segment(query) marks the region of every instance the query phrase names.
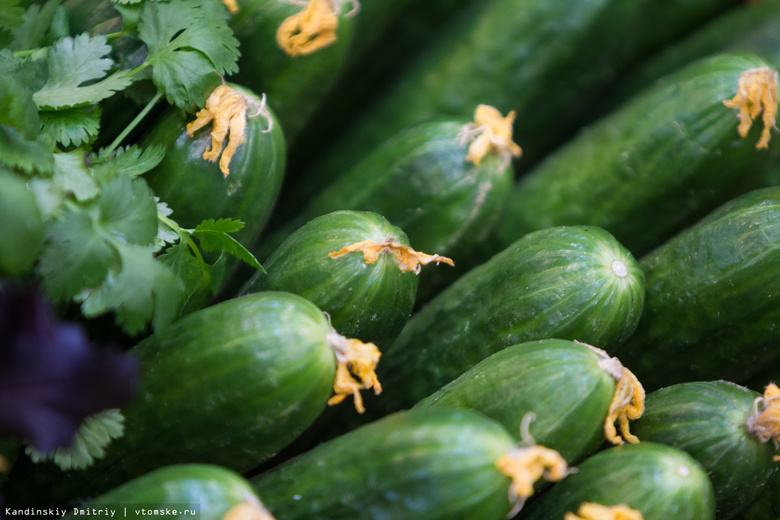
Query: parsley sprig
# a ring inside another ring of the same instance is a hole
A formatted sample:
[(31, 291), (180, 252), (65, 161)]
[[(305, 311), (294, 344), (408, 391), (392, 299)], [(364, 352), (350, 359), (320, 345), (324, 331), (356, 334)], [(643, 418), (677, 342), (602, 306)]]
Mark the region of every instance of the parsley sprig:
[[(67, 15), (60, 0), (51, 0), (22, 9), (18, 0), (0, 0), (0, 165), (26, 177), (45, 218), (45, 244), (37, 260), (35, 273), (51, 299), (78, 303), (86, 318), (112, 313), (125, 332), (134, 336), (151, 326), (157, 330), (183, 313), (205, 304), (222, 281), (228, 256), (236, 257), (261, 270), (261, 265), (231, 234), (242, 228), (244, 223), (227, 219), (205, 221), (190, 230), (175, 223), (173, 209), (155, 198), (142, 176), (162, 161), (163, 149), (121, 145), (136, 125), (161, 101), (189, 111), (201, 107), (222, 76), (237, 72), (238, 43), (227, 23), (228, 14), (221, 0), (113, 0), (123, 19), (120, 32), (108, 34), (70, 34)], [(153, 86), (153, 93), (134, 121), (103, 150), (91, 149), (101, 130), (101, 102), (116, 95), (135, 95), (141, 83)], [(130, 38), (147, 50), (141, 60), (114, 62), (114, 43)], [(205, 252), (220, 252), (216, 260), (208, 261)]]

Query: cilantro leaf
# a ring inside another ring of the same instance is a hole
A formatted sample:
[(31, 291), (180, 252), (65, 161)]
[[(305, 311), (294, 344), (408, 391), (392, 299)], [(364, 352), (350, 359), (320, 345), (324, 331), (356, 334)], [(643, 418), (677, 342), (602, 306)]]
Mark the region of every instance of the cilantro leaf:
[[(43, 87), (32, 95), (39, 108), (55, 109), (96, 103), (127, 87), (132, 82), (130, 71), (122, 70), (102, 80), (113, 62), (106, 56), (112, 51), (105, 36), (90, 37), (85, 33), (72, 38), (68, 37), (61, 40), (48, 52), (47, 61), (49, 76)], [(87, 81), (89, 85), (82, 85)]]
[(97, 104), (83, 107), (42, 112), (40, 115), (42, 123), (42, 132), (65, 147), (81, 145), (92, 141), (99, 133), (101, 109)]
[(52, 179), (55, 187), (64, 194), (73, 194), (78, 201), (85, 201), (93, 198), (98, 195), (98, 185), (90, 175), (84, 161), (84, 152), (81, 150), (75, 150), (69, 153), (57, 153), (53, 155), (54, 159), (54, 174)]
[(48, 34), (54, 21), (55, 16), (61, 0), (49, 0), (42, 6), (34, 3), (30, 5), (22, 17), (22, 23), (17, 29), (15, 33), (11, 49), (15, 51), (22, 51), (46, 46), (51, 43)]
[(177, 318), (184, 296), (184, 286), (169, 267), (157, 261), (154, 257), (151, 248), (135, 245), (118, 244), (117, 249), (121, 259), (121, 270), (110, 273), (98, 289), (90, 292), (82, 304), (82, 313), (88, 317), (100, 315), (112, 309), (116, 314), (116, 319), (126, 333), (133, 335), (143, 331), (151, 319), (154, 330), (158, 330)]
[(157, 234), (158, 221), (156, 204), (148, 185), (141, 179), (132, 180), (125, 176), (120, 176), (104, 187), (96, 204), (100, 213), (100, 222), (102, 227), (123, 243), (147, 245), (152, 243)]
[(212, 295), (211, 286), (212, 275), (210, 266), (193, 255), (186, 243), (179, 243), (168, 248), (157, 260), (170, 267), (175, 274), (184, 284), (185, 298), (182, 308), (184, 313), (203, 307)]
[(215, 73), (226, 74), (237, 72), (238, 43), (227, 23), (225, 15), (215, 17), (216, 9), (190, 0), (172, 0), (168, 2), (146, 2), (139, 18), (138, 31), (140, 39), (146, 43), (149, 51), (147, 61), (152, 67), (154, 84), (163, 92), (170, 103), (183, 108), (202, 106), (208, 93), (220, 81)]
[(54, 300), (69, 300), (80, 292), (85, 287), (96, 287), (105, 279), (111, 266), (115, 265), (118, 259), (114, 250), (104, 237), (100, 235), (94, 222), (87, 212), (68, 210), (57, 220), (50, 221), (45, 228), (46, 244), (39, 258), (38, 273), (41, 278), (45, 290)]
[(243, 222), (227, 219), (220, 219), (216, 221), (209, 219), (203, 221), (193, 230), (192, 235), (199, 239), (200, 247), (205, 251), (223, 250), (229, 253), (243, 261), (249, 265), (265, 272), (263, 268), (256, 258), (240, 243), (228, 234), (237, 231), (243, 227)]
[(121, 147), (107, 157), (101, 162), (94, 164), (93, 169), (97, 178), (108, 179), (119, 176), (136, 177), (149, 171), (159, 164), (164, 157), (165, 151), (161, 145), (156, 145), (143, 149), (136, 145), (125, 147)]
[(13, 56), (10, 50), (4, 48), (0, 53), (0, 124), (4, 124), (15, 128), (25, 140), (35, 140), (40, 130), (40, 123), (37, 106), (33, 99), (33, 94), (30, 86), (34, 81), (34, 72), (30, 64), (23, 64), (21, 60)]
[(12, 127), (0, 124), (0, 163), (8, 166), (17, 168), (28, 173), (38, 172), (43, 173), (52, 173), (54, 164), (50, 143), (47, 136), (41, 135), (37, 140), (27, 140)]

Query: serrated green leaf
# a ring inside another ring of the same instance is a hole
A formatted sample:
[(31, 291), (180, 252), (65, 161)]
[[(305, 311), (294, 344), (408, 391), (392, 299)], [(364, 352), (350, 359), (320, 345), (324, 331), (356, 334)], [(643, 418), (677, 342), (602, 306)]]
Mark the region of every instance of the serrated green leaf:
[(21, 25), (23, 20), (24, 8), (19, 6), (19, 0), (0, 0), (0, 48), (8, 46), (13, 40), (13, 34), (14, 30)]
[(163, 254), (158, 257), (159, 261), (169, 266), (176, 276), (183, 282), (186, 296), (181, 311), (185, 313), (204, 307), (212, 295), (211, 286), (211, 270), (209, 265), (194, 256), (187, 245), (183, 243), (179, 243), (168, 248)]
[(111, 59), (105, 57), (111, 52), (111, 48), (107, 43), (106, 37), (101, 35), (91, 38), (85, 33), (72, 38), (68, 37), (59, 41), (49, 52), (47, 58), (49, 76), (43, 87), (32, 95), (39, 108), (52, 109), (96, 103), (127, 87), (132, 81), (129, 71), (123, 70), (106, 77), (106, 73), (113, 63)]
[(245, 247), (232, 237), (227, 234), (223, 229), (234, 229), (236, 223), (241, 221), (232, 221), (228, 219), (222, 219), (215, 222), (211, 220), (204, 221), (195, 228), (192, 233), (194, 237), (198, 238), (200, 247), (205, 251), (211, 251), (222, 250), (245, 262), (249, 265), (264, 272), (266, 272), (256, 258)]
[(115, 251), (105, 237), (101, 235), (90, 215), (84, 211), (67, 210), (59, 219), (48, 222), (45, 228), (46, 242), (40, 256), (37, 271), (44, 288), (53, 300), (69, 300), (81, 292), (84, 287), (95, 287), (101, 284), (106, 277), (111, 267), (117, 265), (118, 259)]
[(100, 119), (101, 111), (99, 105), (92, 105), (83, 107), (41, 112), (42, 132), (52, 138), (53, 141), (60, 143), (63, 147), (78, 146), (92, 141), (98, 134), (100, 127)]
[(44, 222), (50, 220), (60, 209), (65, 199), (64, 195), (59, 188), (55, 186), (51, 178), (39, 176), (35, 176), (30, 179), (28, 184), (42, 213)]
[(145, 148), (141, 148), (136, 145), (125, 147), (121, 147), (103, 160), (93, 166), (94, 175), (100, 179), (110, 179), (119, 176), (124, 176), (132, 178), (139, 176), (151, 170), (161, 162), (165, 154), (165, 149), (160, 145), (155, 145)]
[(22, 18), (22, 23), (16, 30), (11, 48), (13, 51), (20, 51), (33, 49), (47, 46), (51, 43), (48, 34), (61, 0), (48, 0), (43, 6), (34, 3), (28, 7)]
[(54, 163), (51, 143), (48, 136), (42, 135), (35, 140), (27, 140), (12, 127), (0, 124), (0, 164), (15, 168), (28, 173), (37, 173), (49, 174), (53, 172)]
[(84, 469), (93, 465), (95, 461), (103, 458), (107, 448), (113, 440), (120, 438), (124, 435), (125, 427), (125, 418), (119, 409), (110, 409), (87, 417), (76, 431), (72, 445), (68, 447), (55, 449), (49, 452), (42, 452), (29, 445), (25, 448), (25, 452), (31, 459), (35, 463), (51, 460), (63, 471), (75, 469)]
[(183, 108), (202, 106), (209, 92), (218, 84), (219, 80), (215, 73), (226, 74), (237, 72), (238, 42), (227, 24), (225, 15), (215, 16), (217, 12), (224, 13), (224, 8), (209, 4), (202, 4), (188, 0), (172, 0), (168, 2), (146, 2), (140, 15), (138, 27), (139, 37), (146, 43), (149, 50), (147, 61), (152, 66), (155, 85), (164, 92), (169, 102)]
[(90, 175), (84, 161), (84, 152), (81, 150), (75, 150), (68, 153), (60, 153), (54, 154), (54, 173), (52, 179), (56, 187), (65, 195), (72, 194), (79, 201), (87, 201), (97, 196), (99, 191), (97, 184)]
[(35, 140), (39, 133), (40, 125), (37, 106), (33, 100), (31, 86), (34, 82), (34, 71), (30, 64), (24, 64), (7, 49), (2, 49), (0, 53), (0, 123), (15, 128), (25, 140)]
[(195, 229), (196, 232), (208, 232), (231, 233), (241, 230), (245, 225), (244, 221), (226, 218), (222, 218), (215, 221), (214, 219), (207, 219), (201, 222)]
[(135, 245), (119, 244), (117, 248), (121, 259), (121, 268), (116, 272), (111, 272), (100, 287), (90, 293), (82, 303), (82, 313), (88, 317), (100, 315), (109, 311), (115, 311), (116, 320), (126, 333), (134, 335), (143, 331), (151, 320), (154, 329), (159, 330), (176, 319), (179, 314), (184, 297), (184, 285), (174, 274), (171, 269), (154, 258), (151, 248)]
[(125, 176), (119, 176), (104, 187), (96, 203), (100, 213), (100, 226), (110, 233), (121, 242), (129, 244), (151, 245), (157, 234), (158, 220), (155, 200), (146, 182), (141, 179), (131, 179)]

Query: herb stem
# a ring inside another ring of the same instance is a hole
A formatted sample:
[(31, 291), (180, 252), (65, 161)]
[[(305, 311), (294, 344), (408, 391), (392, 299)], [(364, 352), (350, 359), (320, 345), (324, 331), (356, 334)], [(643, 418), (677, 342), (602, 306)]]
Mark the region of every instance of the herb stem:
[(114, 151), (129, 134), (151, 110), (162, 97), (162, 93), (158, 91), (153, 98), (110, 145), (101, 155), (104, 158)]

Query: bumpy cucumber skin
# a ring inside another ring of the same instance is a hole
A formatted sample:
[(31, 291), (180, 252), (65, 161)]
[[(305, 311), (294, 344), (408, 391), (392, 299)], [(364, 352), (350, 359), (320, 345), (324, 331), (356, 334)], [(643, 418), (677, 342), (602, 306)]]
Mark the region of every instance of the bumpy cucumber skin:
[(276, 30), (286, 18), (301, 11), (302, 7), (289, 2), (280, 2), (276, 0), (247, 0), (239, 4), (239, 11), (231, 17), (229, 23), (240, 43), (241, 53), (236, 81), (259, 93), (267, 93), (269, 104), (277, 114), (283, 126), (286, 138), (292, 142), (337, 79), (343, 64), (352, 39), (355, 17), (344, 16), (352, 9), (348, 1), (342, 7), (335, 43), (307, 55), (289, 57), (276, 43)]
[(442, 408), (410, 411), (393, 415), (326, 443), (252, 481), (254, 489), (278, 520), (347, 518), (351, 519), (458, 520), (501, 520), (511, 508), (507, 495), (510, 480), (495, 469), (496, 459), (515, 447), (515, 442), (502, 426), (473, 411)]
[(530, 424), (529, 431), (536, 443), (557, 450), (570, 464), (596, 451), (604, 439), (604, 424), (615, 389), (615, 380), (599, 366), (600, 356), (585, 346), (566, 340), (549, 339), (511, 346), (490, 356), (439, 390), (419, 402), (414, 408), (448, 407), (473, 409), (502, 424), (520, 441), (520, 423), (528, 412), (536, 417)]
[(530, 504), (522, 516), (523, 520), (539, 520), (562, 519), (567, 511), (576, 512), (582, 502), (592, 502), (607, 505), (625, 504), (641, 512), (645, 520), (711, 520), (715, 518), (715, 510), (712, 486), (700, 464), (682, 450), (647, 441), (610, 448), (589, 458), (577, 467), (577, 472), (558, 483), (546, 494)]
[(736, 94), (740, 74), (746, 70), (767, 66), (766, 62), (756, 56), (745, 54), (712, 56), (664, 79), (598, 123), (582, 131), (576, 138), (522, 178), (510, 197), (496, 233), (499, 247), (504, 247), (527, 232), (558, 225), (593, 225), (605, 228), (633, 253), (640, 256), (724, 202), (759, 186), (767, 168), (780, 155), (780, 140), (776, 136), (769, 142), (770, 150), (755, 149), (763, 125), (757, 122), (747, 138), (741, 139), (737, 132), (737, 111), (723, 106), (723, 100), (730, 99)]
[(355, 252), (339, 258), (330, 258), (329, 253), (338, 251), (346, 246), (367, 240), (379, 243), (391, 238), (408, 247), (409, 242), (403, 231), (378, 214), (367, 212), (339, 211), (316, 218), (291, 235), (264, 264), (267, 274), (258, 273), (242, 288), (242, 294), (267, 290), (285, 291), (301, 295), (314, 303), (330, 316), (333, 327), (342, 335), (377, 344), (380, 349), (389, 347), (409, 318), (415, 301), (418, 276), (412, 272), (401, 272), (392, 255), (383, 253), (374, 264), (367, 265), (361, 252)]
[[(238, 148), (230, 163), (230, 174), (225, 178), (217, 163), (203, 159), (203, 152), (211, 146), (211, 124), (197, 132), (192, 139), (186, 135), (186, 125), (195, 119), (195, 114), (184, 117), (180, 111), (170, 108), (144, 138), (144, 146), (163, 145), (166, 153), (162, 162), (145, 176), (154, 193), (174, 211), (171, 217), (183, 227), (193, 228), (205, 219), (233, 218), (243, 220), (246, 226), (232, 236), (247, 246), (262, 230), (270, 214), (281, 186), (285, 168), (285, 140), (276, 117), (272, 114), (272, 132), (263, 133), (271, 123), (261, 116), (247, 119), (246, 139)], [(260, 99), (248, 89), (233, 84), (229, 85), (259, 103)]]
[[(167, 507), (175, 506), (179, 509), (196, 510), (201, 520), (223, 520), (224, 516), (231, 508), (245, 502), (256, 505), (260, 503), (247, 480), (234, 472), (218, 466), (199, 464), (183, 464), (164, 467), (132, 480), (74, 509), (99, 509), (103, 506), (110, 506), (114, 509), (127, 506), (122, 512), (127, 515), (122, 518), (145, 519), (148, 515), (136, 512), (145, 505), (163, 509)], [(65, 518), (75, 518), (72, 513)]]
[(402, 129), (437, 117), (470, 118), (478, 103), (490, 104), (505, 113), (514, 108), (519, 114), (515, 126), (515, 140), (525, 149), (525, 164), (532, 162), (580, 126), (604, 96), (604, 89), (621, 70), (633, 64), (636, 59), (672, 40), (691, 28), (737, 3), (733, 0), (670, 1), (661, 5), (652, 0), (627, 3), (619, 0), (577, 0), (550, 2), (531, 0), (492, 0), (475, 3), (473, 10), (421, 55), (386, 96), (359, 119), (342, 142), (302, 184), (312, 190), (301, 194), (302, 201), (322, 186), (323, 181), (355, 164), (360, 150), (370, 150)]
[(34, 261), (43, 244), (44, 236), (43, 217), (33, 194), (27, 187), (25, 179), (0, 168), (0, 223), (0, 276), (7, 275), (13, 276), (21, 275), (31, 270)]
[(646, 296), (643, 316), (635, 333), (615, 353), (638, 376), (648, 391), (672, 384), (688, 381), (722, 379), (741, 383), (778, 358), (777, 339), (780, 334), (780, 310), (776, 302), (780, 289), (780, 281), (775, 270), (780, 261), (780, 188), (765, 188), (742, 196), (726, 204), (701, 221), (641, 259), (640, 265), (646, 276)]
[(753, 402), (760, 394), (726, 381), (690, 382), (663, 388), (649, 394), (646, 399), (644, 415), (632, 423), (632, 432), (642, 441), (650, 441), (674, 446), (685, 451), (695, 458), (707, 471), (714, 488), (718, 518), (725, 520), (733, 517), (756, 498), (777, 467), (772, 458), (776, 451), (771, 443), (763, 443), (744, 429), (746, 421), (753, 411)]
[(324, 314), (311, 303), (299, 296), (281, 292), (266, 292), (226, 301), (188, 315), (137, 345), (131, 350), (143, 365), (144, 373), (136, 399), (123, 411), (126, 417), (125, 436), (110, 444), (105, 457), (86, 470), (63, 472), (51, 464), (26, 466), (26, 474), (10, 481), (21, 500), (50, 496), (53, 501), (104, 492), (130, 479), (164, 465), (189, 462), (218, 464), (237, 471), (246, 471), (268, 458), (299, 435), (323, 410), (331, 393), (336, 364), (335, 357), (325, 337), (332, 330)]
[[(609, 351), (633, 332), (641, 314), (644, 296), (644, 276), (632, 256), (607, 232), (599, 228), (563, 227), (544, 230), (528, 235), (484, 264), (472, 270), (435, 298), (411, 319), (380, 363), (378, 373), (384, 389), (381, 399), (376, 399), (376, 410), (392, 411), (411, 406), (490, 355), (511, 345), (550, 337), (583, 341)], [(627, 272), (621, 279), (612, 268), (615, 261), (621, 262)]]
[(403, 131), (378, 148), (355, 167), (341, 175), (324, 190), (313, 198), (299, 215), (262, 241), (253, 252), (261, 259), (266, 258), (284, 238), (312, 218), (341, 209), (376, 212), (405, 231), (414, 249), (430, 254), (439, 254), (453, 258), (457, 267), (425, 268), (421, 274), (419, 294), (425, 300), (460, 274), (458, 265), (494, 226), (513, 185), (513, 173), (510, 167), (502, 167), (500, 158), (488, 156), (477, 166), (465, 160), (467, 148), (460, 145), (457, 137), (466, 120), (428, 123)]

